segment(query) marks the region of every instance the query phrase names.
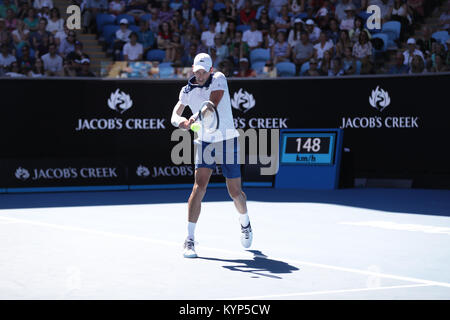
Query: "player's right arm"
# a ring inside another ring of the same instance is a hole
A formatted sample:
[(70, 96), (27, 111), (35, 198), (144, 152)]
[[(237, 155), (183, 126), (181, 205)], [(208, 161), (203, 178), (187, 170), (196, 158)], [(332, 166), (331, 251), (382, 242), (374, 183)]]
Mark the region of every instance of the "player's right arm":
[(173, 110), (171, 120), (172, 125), (178, 128), (185, 129), (189, 129), (192, 122), (184, 117), (181, 116), (185, 108), (185, 105), (180, 102), (182, 101), (178, 101)]

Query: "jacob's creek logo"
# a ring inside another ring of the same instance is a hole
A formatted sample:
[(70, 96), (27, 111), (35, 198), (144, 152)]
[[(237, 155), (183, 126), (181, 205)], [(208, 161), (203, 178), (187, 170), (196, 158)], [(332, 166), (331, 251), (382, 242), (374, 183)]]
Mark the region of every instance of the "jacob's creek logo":
[[(79, 118), (77, 122), (76, 131), (93, 130), (120, 130), (124, 129), (129, 130), (153, 130), (166, 129), (165, 123), (166, 119), (164, 118), (130, 118), (126, 119), (114, 117), (115, 118), (95, 118), (87, 119)], [(112, 92), (107, 102), (107, 106), (121, 115), (131, 108), (134, 104), (129, 94), (124, 92), (117, 88), (116, 91)]]
[[(160, 177), (183, 176), (194, 176), (194, 170), (192, 166), (187, 165), (183, 166), (184, 165), (174, 166), (156, 166), (149, 168), (143, 165), (139, 165), (136, 170), (136, 175), (141, 178), (146, 178), (150, 177), (153, 178)], [(221, 175), (221, 169), (218, 165), (212, 172), (212, 175)]]
[(21, 167), (18, 167), (15, 172), (15, 177), (20, 180), (25, 181), (31, 178), (31, 180), (48, 179), (73, 179), (82, 178), (80, 179), (118, 178), (117, 168), (111, 167), (98, 167), (76, 168), (34, 168), (29, 170)]
[[(247, 128), (264, 129), (275, 129), (288, 128), (287, 122), (289, 118), (244, 118), (239, 116), (234, 118), (234, 123), (236, 128), (241, 129)], [(235, 109), (240, 111), (245, 114), (250, 110), (256, 106), (256, 100), (252, 94), (240, 88), (237, 92), (234, 93), (231, 99), (231, 106)]]
[[(411, 116), (398, 116), (392, 117), (379, 115), (381, 116), (367, 117), (343, 117), (341, 120), (340, 128), (344, 129), (345, 128), (419, 128), (419, 117)], [(371, 107), (382, 113), (387, 107), (391, 105), (391, 99), (389, 93), (378, 86), (373, 90), (372, 90), (368, 100)]]

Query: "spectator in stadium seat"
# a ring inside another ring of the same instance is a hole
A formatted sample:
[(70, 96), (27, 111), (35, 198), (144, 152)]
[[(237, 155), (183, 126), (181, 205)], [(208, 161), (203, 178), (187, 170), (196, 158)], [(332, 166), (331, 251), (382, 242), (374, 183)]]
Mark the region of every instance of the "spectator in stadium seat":
[(226, 16), (224, 12), (220, 10), (219, 15), (219, 19), (216, 24), (215, 29), (215, 33), (218, 34), (225, 34), (226, 31), (228, 26), (228, 21), (226, 21)]
[(96, 23), (96, 18), (97, 14), (106, 11), (108, 8), (108, 0), (86, 0), (86, 4), (83, 11), (82, 16), (82, 21), (83, 33), (91, 33), (95, 32), (94, 26)]
[(114, 57), (115, 60), (119, 60), (120, 52), (122, 51), (123, 47), (130, 39), (129, 40), (130, 35), (132, 32), (128, 27), (128, 20), (124, 18), (122, 18), (119, 23), (121, 28), (117, 30), (115, 34), (115, 38), (113, 43)]
[(76, 77), (77, 75), (77, 67), (75, 61), (67, 59), (63, 59), (63, 73), (65, 77)]
[(236, 77), (246, 77), (244, 78), (252, 77), (256, 77), (257, 74), (256, 74), (255, 70), (251, 69), (249, 66), (249, 62), (247, 58), (244, 57), (240, 59), (239, 64), (239, 70), (237, 74), (236, 73)]
[(182, 8), (183, 4), (184, 3), (180, 0), (173, 0), (169, 5), (172, 10), (177, 11)]
[(26, 18), (28, 10), (30, 7), (30, 5), (27, 0), (20, 0), (19, 2), (19, 6), (18, 10), (16, 14), (16, 18), (22, 20), (25, 18)]
[(332, 41), (327, 38), (327, 36), (326, 32), (321, 32), (318, 43), (314, 45), (314, 57), (320, 60), (324, 57), (323, 56), (326, 51), (334, 52), (334, 45)]
[(304, 63), (308, 61), (312, 58), (314, 53), (314, 49), (313, 45), (309, 42), (309, 38), (307, 33), (306, 32), (302, 32), (300, 36), (300, 40), (297, 44), (293, 49), (293, 61), (296, 65), (296, 74), (298, 74), (301, 67)]
[(410, 33), (411, 31), (412, 18), (410, 14), (411, 10), (403, 0), (394, 0), (394, 3), (392, 9), (391, 16), (391, 20), (400, 22), (401, 24), (400, 41), (404, 41), (402, 40), (405, 39), (406, 35)]
[(329, 29), (325, 32), (327, 32), (327, 37), (331, 40), (333, 41), (334, 45), (336, 45), (339, 39), (340, 33), (337, 20), (335, 18), (331, 18), (329, 21)]
[(420, 50), (424, 53), (425, 59), (429, 58), (431, 55), (433, 47), (433, 44), (437, 42), (436, 41), (432, 36), (432, 30), (430, 26), (426, 25), (425, 24), (422, 28), (422, 37), (417, 40), (416, 43)]
[(239, 57), (237, 61), (238, 62), (239, 62), (239, 58), (250, 55), (249, 54), (249, 48), (246, 42), (243, 41), (243, 35), (241, 31), (237, 31), (236, 30), (235, 37), (231, 42), (230, 46), (229, 47), (229, 52), (233, 52), (235, 47), (237, 46), (239, 49)]
[(445, 61), (446, 65), (449, 67), (450, 67), (450, 38), (446, 40), (447, 48), (447, 52), (445, 56), (446, 56)]
[(332, 55), (330, 51), (324, 51), (320, 66), (318, 69), (320, 75), (324, 76), (328, 76), (329, 72), (331, 69), (331, 67)]
[(11, 34), (13, 41), (16, 50), (20, 50), (24, 45), (30, 45), (29, 43), (30, 31), (29, 31), (27, 26), (23, 21), (19, 20), (18, 21), (18, 25), (17, 29), (12, 32)]
[(432, 68), (431, 66), (430, 72), (435, 72), (433, 73), (442, 72), (449, 72), (450, 70), (450, 68), (445, 64), (445, 60), (443, 56), (441, 55), (436, 55), (435, 58), (435, 64)]
[(274, 9), (271, 5), (271, 1), (269, 0), (264, 0), (263, 4), (258, 7), (255, 18), (259, 20), (260, 20), (263, 13), (263, 11), (265, 11), (269, 20), (273, 22), (276, 18), (278, 14), (278, 13), (275, 8)]
[(420, 22), (422, 21), (425, 14), (423, 4), (423, 0), (407, 0), (407, 5), (412, 9), (413, 13), (413, 18), (414, 20), (418, 20)]
[(340, 35), (337, 43), (336, 44), (336, 56), (341, 57), (341, 59), (344, 55), (344, 52), (345, 48), (350, 46), (351, 48), (353, 45), (353, 43), (351, 41), (347, 30), (342, 30), (341, 32), (340, 30)]
[(262, 32), (258, 30), (257, 29), (257, 24), (258, 24), (257, 20), (253, 19), (250, 23), (251, 28), (243, 33), (242, 41), (246, 43), (247, 43), (248, 46), (250, 51), (261, 46), (263, 42)]
[(5, 19), (4, 18), (0, 18), (0, 44), (6, 44), (10, 43), (10, 40), (11, 36), (6, 27)]
[[(362, 31), (366, 31), (367, 32), (368, 30), (364, 28), (364, 22), (362, 18), (358, 17), (356, 17), (354, 21), (354, 25), (353, 28), (349, 30), (349, 36), (352, 43), (356, 43), (357, 42)], [(370, 33), (367, 33), (368, 36), (370, 41)]]
[(75, 49), (66, 55), (66, 60), (78, 62), (82, 60), (81, 59), (85, 57), (89, 58), (89, 56), (85, 53), (83, 51), (83, 45), (80, 41), (76, 40), (75, 43)]
[(58, 50), (59, 54), (63, 57), (66, 57), (70, 52), (75, 51), (75, 49), (76, 35), (74, 31), (70, 31), (66, 39), (63, 40), (60, 45)]
[(215, 46), (217, 51), (217, 55), (220, 61), (224, 60), (225, 58), (229, 56), (229, 51), (228, 46), (226, 46), (223, 42), (223, 38), (221, 34), (220, 33), (218, 34), (216, 33), (214, 41), (215, 41)]
[(235, 39), (236, 29), (236, 22), (232, 20), (230, 20), (228, 24), (228, 26), (224, 36), (224, 40), (226, 45), (230, 45), (233, 39)]
[(160, 24), (160, 30), (157, 37), (157, 48), (162, 50), (166, 50), (170, 48), (171, 46), (170, 44), (172, 36), (172, 31), (170, 27), (169, 23), (165, 22)]
[(410, 66), (409, 74), (421, 74), (426, 72), (427, 71), (425, 68), (424, 61), (421, 56), (418, 55), (414, 55), (411, 61)]
[(109, 4), (109, 6), (108, 13), (114, 16), (118, 16), (120, 14), (126, 13), (125, 12), (126, 5), (124, 1), (118, 0), (112, 0)]
[(148, 19), (149, 27), (150, 31), (157, 35), (159, 33), (160, 29), (159, 8), (152, 8), (151, 11), (151, 16), (149, 20)]
[(63, 74), (63, 61), (62, 57), (57, 54), (57, 51), (56, 44), (53, 43), (49, 45), (49, 52), (45, 54), (41, 57), (44, 64), (44, 69), (46, 73), (46, 75), (51, 76), (62, 76)]
[(18, 57), (17, 61), (21, 69), (25, 67), (27, 67), (31, 69), (34, 65), (35, 61), (35, 58), (30, 56), (30, 47), (27, 45), (26, 45), (21, 48), (22, 53), (21, 57)]
[(39, 22), (39, 19), (34, 8), (30, 8), (27, 13), (27, 17), (23, 20), (23, 23), (27, 26), (28, 30), (33, 31), (31, 32), (37, 31)]
[(9, 8), (5, 11), (7, 12), (5, 20), (6, 27), (9, 32), (11, 32), (15, 29), (17, 28), (17, 24), (18, 18), (17, 20), (14, 11), (10, 8)]
[(169, 1), (167, 0), (163, 0), (161, 3), (161, 8), (159, 12), (159, 18), (161, 22), (167, 22), (171, 20), (173, 16), (174, 12), (170, 7), (169, 5)]
[(276, 18), (274, 22), (275, 22), (277, 29), (277, 31), (282, 31), (287, 33), (291, 26), (291, 18), (289, 15), (288, 5), (283, 5), (281, 8), (280, 15)]
[(170, 47), (166, 53), (166, 58), (167, 56), (168, 61), (174, 62), (175, 64), (180, 65), (181, 63), (181, 58), (183, 54), (183, 45), (181, 39), (181, 35), (177, 32), (173, 32), (172, 35), (170, 43)]
[(71, 30), (68, 28), (66, 24), (64, 24), (63, 27), (63, 31), (59, 31), (53, 36), (50, 32), (49, 34), (54, 38), (55, 42), (57, 45), (59, 47), (62, 41), (67, 38), (68, 35)]
[(209, 29), (205, 31), (202, 32), (201, 36), (201, 40), (204, 46), (208, 47), (208, 48), (214, 45), (215, 29), (215, 22), (211, 21), (209, 24)]
[(50, 20), (50, 9), (46, 3), (39, 13), (37, 13), (37, 16), (40, 20), (40, 18), (44, 18), (48, 20), (46, 21)]
[(344, 75), (344, 71), (342, 67), (342, 62), (341, 58), (336, 57), (332, 60), (331, 64), (331, 68), (329, 70), (328, 76), (342, 76)]
[(289, 11), (295, 16), (297, 16), (301, 13), (305, 11), (305, 1), (303, 0), (292, 0), (288, 2), (290, 3), (289, 7)]
[(209, 26), (209, 20), (206, 16), (205, 18), (201, 10), (196, 10), (193, 18), (190, 23), (193, 24), (197, 31), (198, 32), (200, 33), (204, 31), (208, 30)]
[(348, 5), (352, 3), (351, 2), (350, 0), (342, 0), (336, 5), (335, 10), (335, 17), (338, 21), (339, 23), (344, 19), (347, 17), (345, 10)]
[(268, 16), (268, 13), (266, 9), (262, 9), (261, 12), (260, 18), (258, 20), (258, 24), (257, 29), (261, 31), (263, 34), (263, 36), (267, 33), (269, 32), (270, 24), (271, 22)]
[(15, 12), (13, 13), (17, 13), (18, 10), (16, 4), (15, 6), (14, 1), (8, 0), (3, 0), (3, 4), (0, 5), (0, 17), (2, 18), (6, 18), (7, 14), (7, 9), (10, 8)]
[(6, 44), (2, 44), (0, 48), (1, 52), (0, 57), (0, 65), (5, 68), (6, 67), (8, 67), (12, 62), (17, 61), (16, 57), (14, 55), (10, 54), (8, 46)]
[(320, 76), (320, 74), (318, 70), (318, 62), (316, 59), (312, 58), (309, 62), (309, 68), (305, 73), (304, 75), (307, 76)]
[(90, 60), (86, 58), (83, 58), (81, 62), (81, 66), (80, 70), (77, 73), (77, 77), (95, 77), (95, 75), (90, 69)]
[(276, 12), (280, 14), (283, 6), (289, 4), (289, 1), (287, 0), (273, 0), (269, 2), (271, 3), (270, 4), (276, 11)]
[(36, 58), (35, 63), (33, 67), (28, 73), (27, 75), (30, 77), (41, 77), (45, 75), (45, 72), (42, 59), (40, 58)]
[(353, 5), (354, 4), (350, 4), (346, 6), (344, 10), (346, 15), (344, 19), (342, 19), (339, 28), (342, 30), (349, 30), (349, 31), (353, 29), (355, 25), (355, 9)]
[(425, 63), (425, 59), (423, 54), (420, 50), (416, 48), (416, 42), (414, 38), (409, 38), (407, 42), (407, 51), (406, 49), (403, 53), (404, 57), (404, 64), (408, 66), (410, 66), (411, 63), (413, 58), (415, 55), (419, 55), (424, 61)]
[(132, 32), (130, 35), (130, 41), (126, 43), (123, 47), (123, 53), (124, 61), (142, 61), (143, 59), (143, 55), (144, 49), (142, 44), (137, 42), (138, 38), (138, 36), (136, 32)]
[(277, 34), (277, 41), (273, 46), (271, 52), (271, 58), (273, 62), (274, 66), (275, 65), (280, 62), (289, 61), (289, 58), (291, 54), (291, 49), (288, 43), (287, 44), (285, 33), (281, 31), (280, 30)]
[(189, 49), (182, 57), (182, 66), (185, 67), (192, 67), (194, 59), (197, 54), (197, 46), (195, 43), (191, 43)]
[(352, 47), (349, 46), (344, 48), (344, 55), (342, 59), (342, 63), (345, 76), (346, 75), (352, 75), (356, 73), (356, 59), (353, 57), (352, 52)]
[(298, 18), (294, 20), (294, 25), (289, 32), (288, 38), (288, 42), (291, 47), (293, 49), (300, 40), (300, 36), (303, 31), (303, 21), (299, 18)]
[(408, 73), (409, 69), (409, 67), (403, 63), (404, 61), (404, 57), (402, 53), (403, 52), (397, 52), (395, 58), (395, 64), (389, 69), (388, 73), (391, 74), (404, 74)]
[(245, 0), (245, 2), (244, 6), (240, 11), (240, 23), (245, 25), (249, 25), (252, 20), (256, 20), (256, 11), (253, 9), (251, 0)]
[(354, 57), (360, 60), (371, 57), (373, 53), (373, 49), (372, 44), (369, 40), (369, 36), (367, 31), (363, 30), (359, 35), (358, 40), (353, 46), (353, 50), (352, 53)]
[(8, 71), (5, 75), (11, 77), (25, 77), (24, 73), (23, 75), (22, 72), (22, 71), (17, 61), (13, 61), (15, 62), (12, 62), (8, 68), (7, 67)]
[(54, 35), (58, 32), (63, 30), (64, 21), (65, 20), (61, 19), (59, 9), (55, 7), (56, 8), (51, 9), (50, 14), (50, 18), (47, 25), (46, 30), (50, 32)]
[(142, 44), (143, 46), (143, 56), (145, 57), (148, 51), (152, 49), (154, 47), (155, 43), (155, 37), (153, 33), (149, 28), (148, 21), (144, 20), (140, 20), (139, 25), (140, 29), (137, 32), (138, 38), (138, 42)]
[(212, 21), (216, 21), (218, 20), (218, 16), (216, 11), (214, 9), (215, 4), (215, 0), (207, 0), (206, 3), (206, 8), (202, 11), (204, 11), (205, 18), (206, 16), (210, 22)]
[(309, 33), (309, 38), (311, 43), (315, 44), (319, 41), (319, 37), (321, 32), (321, 29), (315, 25), (314, 21), (312, 19), (308, 19), (305, 24), (306, 31)]

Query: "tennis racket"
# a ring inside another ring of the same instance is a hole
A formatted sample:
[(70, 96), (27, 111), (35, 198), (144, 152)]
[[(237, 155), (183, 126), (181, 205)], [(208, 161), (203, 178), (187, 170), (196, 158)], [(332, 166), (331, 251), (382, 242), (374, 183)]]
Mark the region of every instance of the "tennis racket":
[(194, 115), (195, 121), (191, 126), (191, 130), (195, 132), (202, 130), (207, 133), (212, 133), (219, 128), (219, 116), (216, 108), (209, 105), (210, 101), (203, 102), (199, 112)]

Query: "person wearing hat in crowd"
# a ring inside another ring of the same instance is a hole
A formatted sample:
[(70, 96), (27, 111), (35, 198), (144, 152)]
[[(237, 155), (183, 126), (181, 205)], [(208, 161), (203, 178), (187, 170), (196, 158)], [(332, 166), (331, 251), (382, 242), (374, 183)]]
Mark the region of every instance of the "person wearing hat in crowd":
[(347, 15), (345, 11), (345, 10), (350, 3), (351, 5), (351, 0), (342, 0), (336, 5), (335, 10), (335, 17), (338, 21), (339, 23), (344, 19), (345, 19)]
[(339, 26), (341, 30), (352, 30), (354, 26), (355, 16), (355, 8), (353, 4), (348, 4), (345, 8), (344, 10), (346, 15), (344, 19), (341, 20), (340, 26)]
[(262, 46), (263, 40), (262, 32), (256, 28), (258, 24), (257, 20), (253, 19), (250, 23), (251, 28), (243, 33), (242, 41), (246, 43), (247, 43), (248, 46), (250, 51), (256, 48), (258, 48)]
[(288, 42), (292, 49), (293, 49), (300, 40), (300, 35), (303, 31), (303, 25), (304, 23), (302, 19), (300, 18), (296, 18), (294, 21), (294, 25), (292, 29), (289, 32), (288, 38)]
[(256, 73), (254, 69), (249, 68), (249, 62), (247, 58), (244, 57), (239, 60), (239, 70), (237, 74), (234, 76), (239, 77), (256, 77), (257, 74)]
[[(188, 131), (196, 120), (195, 116), (187, 119), (181, 115), (188, 105), (193, 115), (197, 114), (204, 105), (207, 110), (216, 110), (219, 116), (220, 121), (218, 129), (213, 133), (209, 133), (201, 129), (197, 132), (196, 146), (194, 184), (188, 203), (187, 226), (187, 235), (184, 245), (183, 257), (188, 258), (198, 258), (195, 249), (195, 231), (202, 207), (202, 201), (206, 193), (209, 181), (213, 172), (219, 164), (226, 182), (228, 193), (233, 201), (238, 214), (238, 221), (241, 234), (240, 238), (243, 248), (249, 248), (252, 243), (253, 234), (247, 207), (247, 198), (241, 187), (241, 171), (239, 161), (239, 133), (235, 128), (227, 80), (224, 74), (220, 72), (213, 72), (213, 66), (211, 58), (208, 54), (200, 53), (195, 57), (192, 69), (194, 76), (189, 79), (187, 85), (180, 90), (179, 100), (173, 109), (171, 120), (172, 126)], [(214, 160), (206, 155), (210, 149), (215, 150)]]
[(311, 43), (315, 44), (320, 41), (319, 40), (321, 29), (316, 26), (314, 21), (311, 19), (307, 19), (306, 23), (305, 24), (306, 31), (307, 31), (309, 35), (309, 39)]
[(108, 13), (114, 16), (117, 16), (125, 12), (126, 5), (124, 1), (118, 0), (112, 0), (109, 4)]
[(114, 60), (119, 60), (120, 52), (122, 51), (123, 47), (126, 43), (130, 41), (129, 37), (132, 32), (128, 27), (128, 21), (126, 18), (122, 18), (119, 23), (120, 25), (120, 29), (116, 31), (115, 36), (115, 38), (113, 44), (114, 56)]
[(424, 61), (425, 63), (425, 59), (423, 54), (420, 50), (416, 48), (416, 40), (413, 38), (409, 38), (407, 41), (407, 51), (406, 49), (403, 53), (404, 59), (404, 64), (408, 66), (410, 66), (411, 63), (414, 56), (417, 55), (421, 57)]
[(95, 77), (95, 75), (90, 69), (90, 60), (87, 58), (83, 58), (80, 62), (81, 66), (79, 71), (77, 71), (77, 77)]
[(307, 31), (303, 31), (300, 36), (300, 40), (293, 49), (293, 62), (295, 63), (296, 67), (296, 75), (297, 73), (298, 75), (302, 65), (313, 57), (314, 52), (314, 48), (309, 39)]
[(138, 38), (138, 37), (137, 33), (133, 32), (130, 35), (130, 41), (126, 43), (123, 47), (123, 53), (124, 61), (142, 61), (143, 59), (143, 45), (137, 42)]

